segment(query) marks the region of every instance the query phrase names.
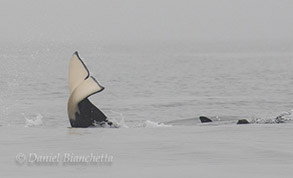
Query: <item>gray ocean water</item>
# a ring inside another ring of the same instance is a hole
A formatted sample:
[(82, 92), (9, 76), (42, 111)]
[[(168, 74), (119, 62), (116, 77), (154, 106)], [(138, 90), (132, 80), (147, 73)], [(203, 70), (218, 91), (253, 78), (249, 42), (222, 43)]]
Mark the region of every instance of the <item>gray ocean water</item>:
[(293, 82), (293, 77), (292, 63), (293, 53), (268, 51), (233, 52), (217, 52), (217, 49), (202, 49), (193, 44), (187, 44), (165, 43), (156, 44), (151, 43), (143, 44), (104, 43), (100, 42), (76, 44), (60, 43), (36, 43), (2, 45), (0, 55), (2, 63), (0, 67), (1, 75), (0, 87), (1, 91), (0, 101), (1, 105), (1, 125), (23, 125), (26, 117), (31, 117), (40, 114), (44, 117), (44, 124), (49, 126), (64, 125), (69, 126), (67, 115), (67, 100), (69, 96), (67, 76), (70, 56), (77, 49), (93, 76), (106, 88), (103, 92), (89, 98), (110, 117), (120, 117), (122, 113), (126, 122), (137, 124), (146, 120), (161, 122), (197, 117), (201, 115), (212, 116), (234, 116), (246, 118), (258, 117), (263, 118), (275, 117), (284, 111), (290, 111), (293, 107), (292, 103), (293, 93), (291, 89)]
[[(77, 43), (63, 42), (36, 42), (16, 44), (1, 44), (0, 53), (1, 66), (0, 93), (1, 166), (6, 169), (0, 173), (3, 177), (37, 177), (41, 176), (52, 177), (57, 171), (60, 177), (65, 176), (78, 177), (85, 174), (89, 176), (98, 175), (105, 177), (138, 177), (182, 177), (213, 177), (221, 175), (227, 177), (274, 177), (279, 176), (288, 177), (292, 175), (293, 152), (292, 141), (292, 122), (281, 124), (252, 124), (245, 126), (236, 126), (236, 121), (241, 118), (251, 120), (258, 118), (270, 120), (285, 112), (291, 113), (293, 93), (292, 89), (293, 81), (293, 55), (290, 51), (253, 49), (245, 50), (214, 48), (192, 43), (159, 43), (87, 42)], [(92, 74), (105, 88), (104, 91), (89, 98), (109, 117), (123, 123), (130, 128), (111, 129), (103, 128), (71, 129), (67, 114), (67, 103), (69, 92), (67, 79), (69, 62), (72, 54), (77, 50)], [(45, 155), (69, 152), (76, 154), (105, 153), (115, 156), (113, 165), (100, 167), (79, 165), (70, 166), (32, 165), (18, 165), (15, 161), (15, 154), (20, 153), (27, 155), (31, 152)], [(228, 120), (230, 124), (205, 125), (199, 123), (198, 118), (202, 115), (221, 120)]]

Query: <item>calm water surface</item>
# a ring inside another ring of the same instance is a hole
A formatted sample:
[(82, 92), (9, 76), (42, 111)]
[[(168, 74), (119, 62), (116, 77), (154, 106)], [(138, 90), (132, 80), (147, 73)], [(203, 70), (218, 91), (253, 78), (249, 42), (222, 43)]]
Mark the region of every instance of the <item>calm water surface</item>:
[[(73, 177), (90, 176), (115, 177), (204, 177), (292, 177), (293, 164), (292, 122), (281, 124), (263, 124), (235, 125), (236, 119), (242, 118), (251, 119), (255, 118), (272, 119), (284, 112), (292, 110), (293, 62), (293, 53), (265, 51), (235, 52), (221, 52), (211, 49), (203, 49), (193, 45), (157, 44), (90, 43), (76, 44), (65, 43), (35, 43), (2, 45), (0, 49), (1, 70), (0, 85), (0, 167), (5, 169), (0, 171), (0, 177)], [(67, 113), (67, 102), (69, 95), (67, 76), (70, 57), (77, 49), (91, 73), (106, 89), (102, 92), (90, 97), (93, 103), (103, 110), (107, 116), (130, 128), (111, 129), (103, 128), (89, 128), (85, 129), (69, 128)], [(108, 154), (114, 157), (113, 164), (101, 166), (79, 164), (73, 165), (62, 165), (17, 163), (16, 156), (19, 152), (27, 156), (31, 153), (42, 155), (72, 153), (77, 155)], [(200, 114), (227, 121), (214, 124), (200, 124), (197, 119)], [(159, 123), (174, 123), (173, 128)], [(125, 123), (120, 122), (123, 118)]]

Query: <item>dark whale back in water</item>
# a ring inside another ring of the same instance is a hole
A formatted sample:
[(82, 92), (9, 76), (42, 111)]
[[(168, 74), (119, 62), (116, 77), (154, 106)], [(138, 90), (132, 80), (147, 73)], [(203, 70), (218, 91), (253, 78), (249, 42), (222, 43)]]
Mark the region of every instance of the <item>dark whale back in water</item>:
[(91, 103), (88, 97), (96, 93), (103, 91), (104, 87), (99, 84), (95, 78), (91, 77), (89, 71), (84, 63), (79, 56), (77, 51), (75, 52), (72, 57), (70, 61), (69, 72), (69, 82), (70, 96), (68, 102), (68, 114), (71, 126), (74, 127), (84, 127), (82, 128), (93, 126), (97, 124), (103, 124), (107, 123), (112, 126), (112, 123), (107, 120), (107, 118), (103, 112), (98, 109), (95, 105)]
[(237, 124), (249, 124), (249, 122), (245, 119), (240, 119), (242, 120), (238, 120)]
[(212, 120), (204, 116), (200, 116), (199, 118), (202, 123), (212, 122)]

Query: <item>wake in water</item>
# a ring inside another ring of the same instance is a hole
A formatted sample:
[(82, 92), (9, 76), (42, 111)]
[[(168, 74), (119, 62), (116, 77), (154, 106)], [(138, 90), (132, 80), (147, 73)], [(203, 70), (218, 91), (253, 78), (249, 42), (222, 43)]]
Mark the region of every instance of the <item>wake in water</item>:
[(164, 127), (172, 127), (172, 125), (168, 125), (163, 123), (159, 123), (152, 121), (148, 120), (144, 122), (143, 123), (138, 125), (140, 127), (149, 128)]
[(280, 114), (280, 115), (275, 118), (268, 119), (258, 118), (252, 119), (250, 123), (261, 124), (276, 124), (289, 122), (293, 120), (293, 110), (285, 112), (284, 112)]
[(146, 121), (142, 124), (138, 125), (141, 127), (159, 127), (180, 126), (185, 126), (206, 125), (226, 125), (247, 124), (275, 124), (288, 123), (292, 121), (293, 121), (293, 110), (285, 112), (284, 112), (276, 117), (272, 118), (257, 118), (253, 117), (249, 118), (247, 117), (233, 116), (215, 116), (207, 117), (203, 116), (192, 118), (175, 120), (162, 123), (158, 123), (151, 121)]

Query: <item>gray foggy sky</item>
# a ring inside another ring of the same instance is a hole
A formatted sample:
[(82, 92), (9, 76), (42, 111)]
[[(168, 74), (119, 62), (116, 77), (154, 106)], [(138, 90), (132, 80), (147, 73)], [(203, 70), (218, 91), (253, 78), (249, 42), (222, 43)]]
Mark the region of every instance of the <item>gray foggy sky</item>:
[(293, 0), (122, 0), (51, 0), (47, 1), (33, 0), (22, 1), (8, 0), (0, 0), (0, 10), (1, 30), (0, 37), (1, 41), (30, 40), (91, 40), (192, 40), (286, 40), (288, 41), (293, 40)]

